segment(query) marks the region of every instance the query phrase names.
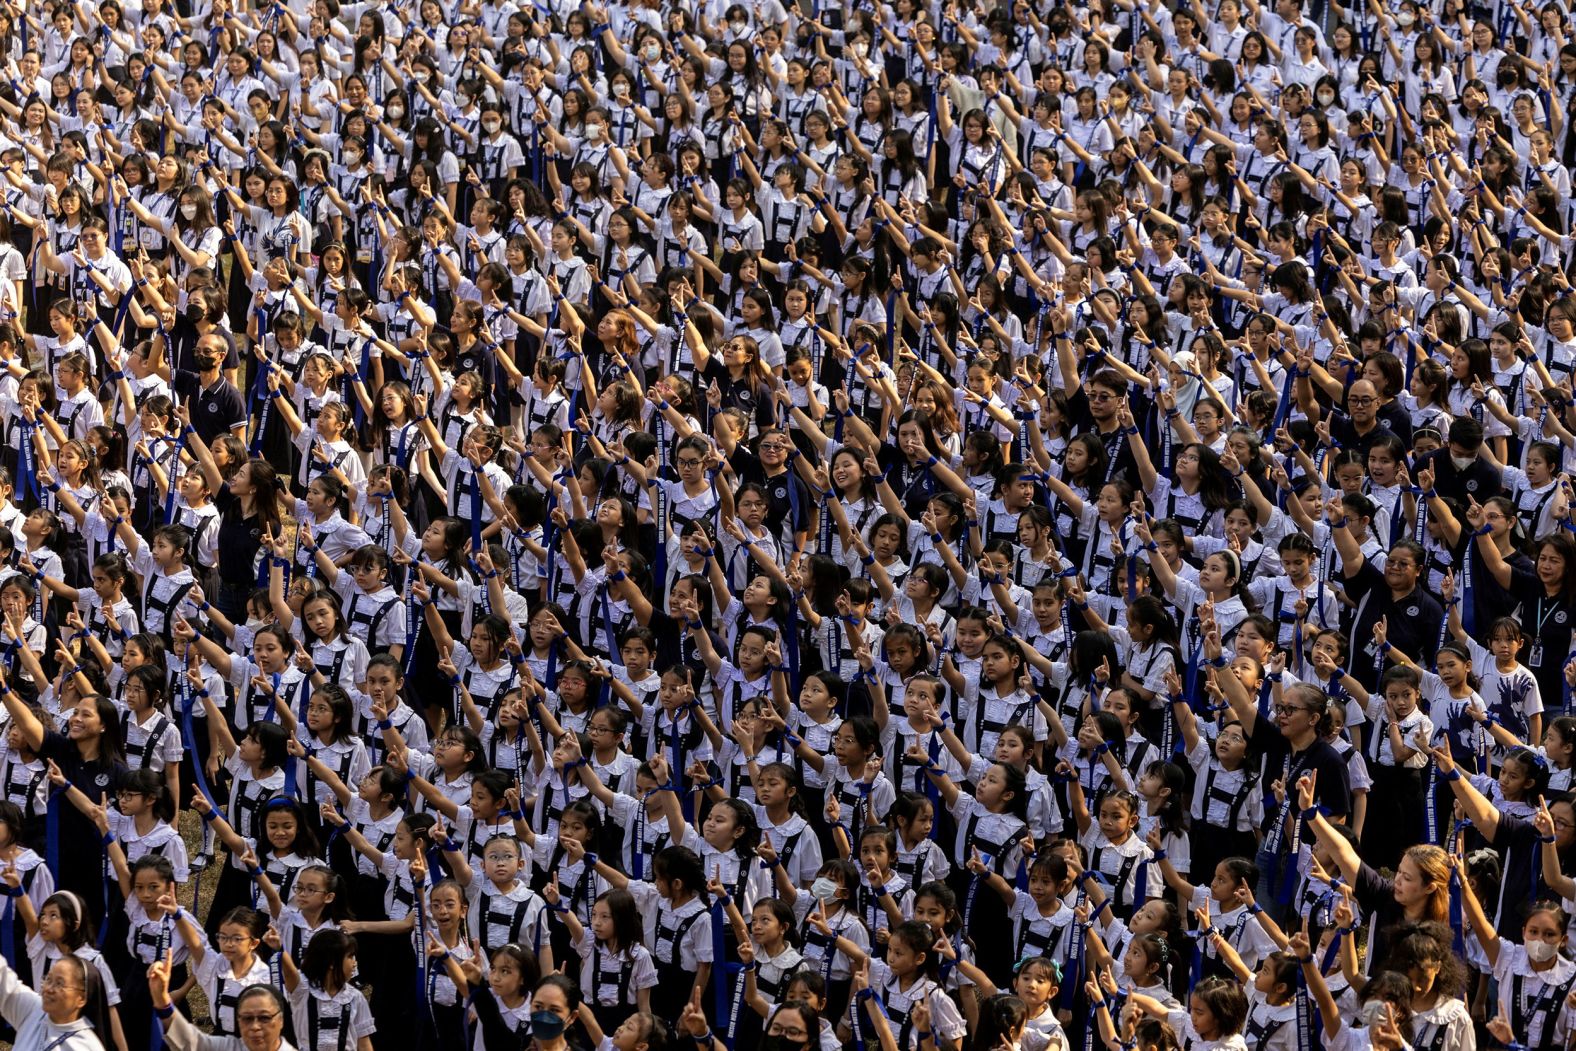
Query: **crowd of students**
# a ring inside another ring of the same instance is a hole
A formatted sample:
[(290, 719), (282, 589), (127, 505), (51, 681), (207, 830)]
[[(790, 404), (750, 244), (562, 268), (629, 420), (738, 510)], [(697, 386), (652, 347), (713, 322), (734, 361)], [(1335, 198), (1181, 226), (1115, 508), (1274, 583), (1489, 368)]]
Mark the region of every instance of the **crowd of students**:
[(0, 2), (0, 1009), (18, 1051), (487, 1049), (1017, 1051), (1563, 1050), (1576, 1035), (1575, 544), (1576, 302), (1571, 296), (1576, 39), (1562, 1), (1175, 0), (610, 3)]

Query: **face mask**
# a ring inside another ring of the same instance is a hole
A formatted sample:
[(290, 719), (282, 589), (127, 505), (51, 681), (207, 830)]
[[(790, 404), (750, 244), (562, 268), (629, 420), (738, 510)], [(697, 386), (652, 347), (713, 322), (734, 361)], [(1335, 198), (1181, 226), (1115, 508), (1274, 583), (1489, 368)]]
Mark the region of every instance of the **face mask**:
[(359, 152), (345, 152), (344, 159), (347, 165), (353, 167), (361, 162), (363, 155)]
[(1477, 459), (1475, 456), (1463, 457), (1451, 456), (1451, 462), (1458, 471), (1464, 471), (1470, 468)]
[(741, 33), (745, 31), (747, 27), (747, 23), (741, 20), (738, 20), (730, 22), (730, 29), (736, 33)]
[(798, 1041), (792, 1041), (781, 1035), (774, 1036), (766, 1035), (759, 1039), (758, 1046), (762, 1051), (804, 1051), (806, 1043)]
[(818, 877), (813, 883), (811, 888), (812, 896), (821, 901), (828, 901), (835, 897), (839, 889), (839, 884), (827, 877)]
[(565, 1023), (558, 1015), (550, 1011), (533, 1011), (530, 1019), (532, 1035), (537, 1039), (552, 1040), (561, 1035), (565, 1028)]
[(654, 44), (650, 44), (644, 47), (643, 53), (646, 61), (654, 63), (660, 58), (661, 54), (660, 47)]
[(182, 215), (186, 220), (190, 221), (196, 218), (198, 211), (198, 206), (190, 204), (186, 204), (181, 206), (180, 210)]
[(414, 76), (418, 83), (425, 83), (429, 80), (430, 74), (424, 70), (415, 72)]
[(1372, 1000), (1362, 1005), (1358, 1017), (1363, 1027), (1372, 1027), (1385, 1018), (1386, 1002), (1382, 1000)]
[(501, 122), (494, 120), (483, 122), (483, 128), (489, 135), (497, 133), (501, 127)]
[(1409, 12), (1402, 12), (1396, 16), (1397, 23), (1403, 27), (1409, 27), (1415, 22), (1415, 16)]
[(1335, 99), (1334, 92), (1320, 92), (1317, 96), (1317, 100), (1320, 105), (1326, 107), (1334, 103)]
[(1530, 961), (1537, 963), (1545, 963), (1553, 959), (1557, 952), (1557, 946), (1548, 942), (1536, 939), (1525, 941), (1524, 948)]
[(853, 45), (853, 52), (857, 58), (863, 59), (868, 54), (868, 45), (863, 42), (858, 42)]
[(254, 632), (258, 631), (268, 623), (263, 618), (248, 618), (246, 622), (246, 627)]
[(614, 95), (620, 98), (628, 97), (629, 89), (628, 85), (622, 82), (617, 82), (612, 88)]
[(599, 124), (591, 124), (586, 126), (587, 138), (594, 140), (600, 139), (603, 133), (603, 126)]
[(400, 120), (404, 115), (404, 108), (399, 106), (391, 106), (386, 110), (386, 115), (389, 120)]

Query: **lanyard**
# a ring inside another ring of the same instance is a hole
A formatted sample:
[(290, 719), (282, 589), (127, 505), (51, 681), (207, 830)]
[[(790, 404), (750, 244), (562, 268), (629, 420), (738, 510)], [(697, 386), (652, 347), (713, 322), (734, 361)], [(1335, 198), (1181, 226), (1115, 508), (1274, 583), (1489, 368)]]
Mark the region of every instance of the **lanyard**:
[(1547, 613), (1543, 612), (1544, 597), (1539, 596), (1536, 616), (1537, 624), (1535, 635), (1541, 636), (1543, 628), (1549, 617), (1563, 607), (1563, 599), (1557, 599), (1550, 608)]

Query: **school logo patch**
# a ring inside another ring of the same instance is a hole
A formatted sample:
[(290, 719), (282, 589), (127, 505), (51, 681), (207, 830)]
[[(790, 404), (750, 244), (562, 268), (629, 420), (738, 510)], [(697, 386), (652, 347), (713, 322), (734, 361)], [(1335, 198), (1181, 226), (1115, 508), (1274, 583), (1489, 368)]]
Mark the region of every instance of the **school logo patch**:
[(1478, 487), (1478, 481), (1469, 479), (1465, 483), (1466, 490), (1470, 492), (1475, 492)]
[(1420, 608), (1417, 606), (1411, 606), (1406, 611), (1406, 615), (1410, 617), (1415, 617), (1420, 615)]
[(1563, 610), (1555, 612), (1554, 618), (1555, 624), (1564, 624), (1567, 620), (1567, 613)]

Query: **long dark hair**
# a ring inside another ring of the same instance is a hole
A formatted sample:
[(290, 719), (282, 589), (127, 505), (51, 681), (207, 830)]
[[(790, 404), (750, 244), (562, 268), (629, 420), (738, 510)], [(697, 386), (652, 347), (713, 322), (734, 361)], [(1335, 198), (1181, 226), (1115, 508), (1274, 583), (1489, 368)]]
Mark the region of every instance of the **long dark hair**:
[(1386, 938), (1387, 956), (1382, 969), (1406, 975), (1415, 967), (1433, 965), (1438, 968), (1434, 988), (1440, 999), (1463, 996), (1469, 975), (1466, 965), (1451, 949), (1452, 937), (1449, 926), (1435, 922), (1420, 922), (1399, 925), (1390, 929)]
[(246, 462), (254, 489), (253, 510), (259, 521), (259, 527), (266, 533), (278, 536), (282, 527), (282, 519), (279, 506), (280, 496), (284, 488), (274, 464), (261, 457), (253, 457)]
[(1192, 443), (1184, 448), (1195, 448), (1199, 461), (1198, 479), (1199, 483), (1199, 498), (1210, 512), (1223, 511), (1231, 501), (1230, 479), (1221, 464), (1219, 455), (1205, 443)]
[(103, 726), (103, 731), (99, 740), (99, 760), (105, 763), (120, 766), (125, 764), (125, 756), (120, 715), (112, 700), (103, 694), (80, 698), (93, 702), (98, 716)]

